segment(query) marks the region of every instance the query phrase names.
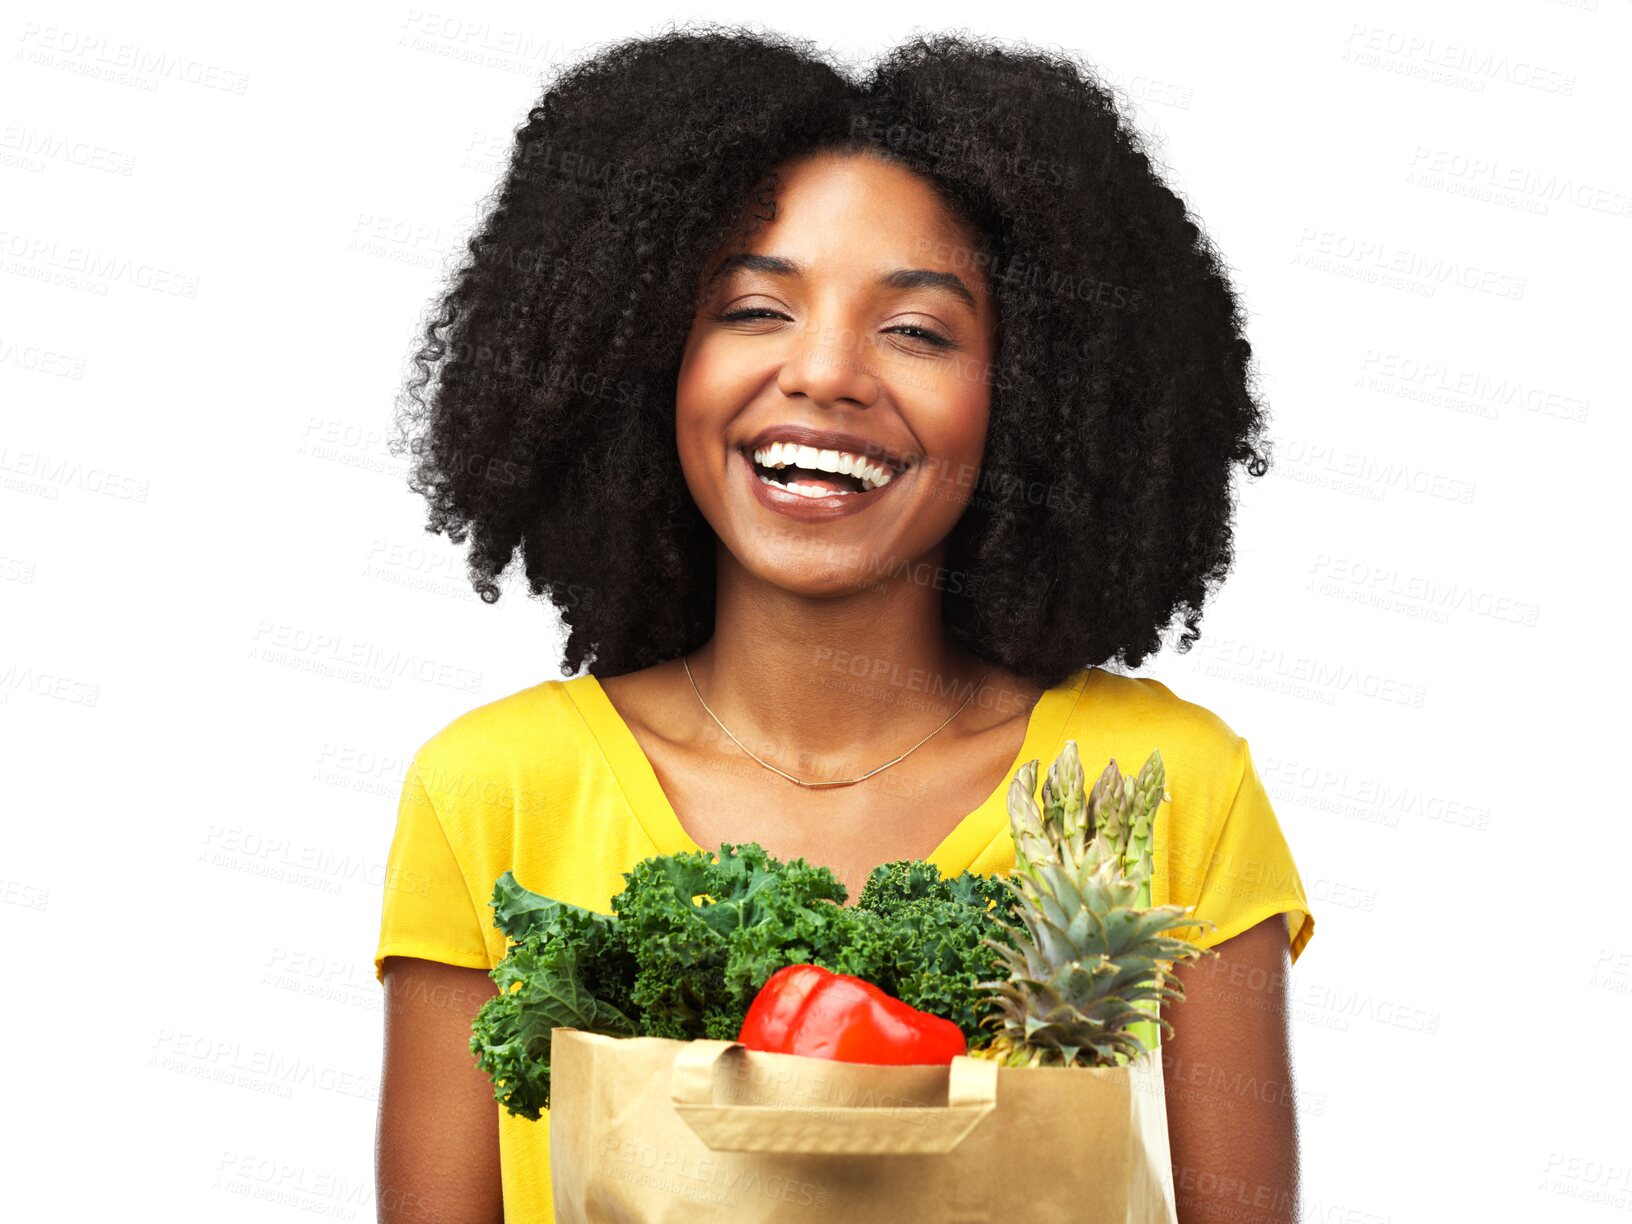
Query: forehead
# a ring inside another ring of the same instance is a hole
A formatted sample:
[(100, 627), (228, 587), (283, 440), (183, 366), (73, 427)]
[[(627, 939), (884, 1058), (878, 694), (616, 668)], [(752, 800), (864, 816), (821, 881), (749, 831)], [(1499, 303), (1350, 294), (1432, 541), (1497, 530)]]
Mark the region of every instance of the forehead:
[(803, 156), (778, 166), (775, 217), (769, 222), (761, 222), (748, 237), (739, 237), (730, 250), (786, 255), (811, 268), (914, 266), (967, 268), (978, 238), (951, 213), (929, 180), (896, 161), (874, 155), (822, 152)]

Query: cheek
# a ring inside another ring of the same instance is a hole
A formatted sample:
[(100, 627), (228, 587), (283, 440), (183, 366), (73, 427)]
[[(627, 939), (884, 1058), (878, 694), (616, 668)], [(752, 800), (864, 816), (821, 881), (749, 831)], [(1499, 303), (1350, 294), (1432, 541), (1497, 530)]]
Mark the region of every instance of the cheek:
[(752, 392), (754, 377), (739, 355), (734, 357), (728, 346), (706, 338), (689, 340), (683, 353), (676, 380), (676, 402), (682, 416), (688, 420), (709, 421), (717, 424), (728, 422)]
[(936, 503), (955, 513), (962, 513), (975, 493), (982, 476), (981, 453), (978, 449), (944, 453), (937, 461), (930, 492)]
[(676, 437), (682, 456), (694, 455), (709, 436), (718, 442), (725, 418), (722, 407), (728, 403), (726, 392), (706, 362), (691, 358), (683, 363), (677, 379), (675, 395)]
[(981, 476), (989, 425), (989, 407), (984, 390), (979, 394), (971, 394), (968, 388), (959, 386), (947, 397), (945, 410), (935, 416), (932, 435), (921, 437), (931, 458), (933, 470), (928, 472), (934, 496), (953, 506), (962, 507), (973, 494)]
[(730, 472), (728, 446), (732, 433), (732, 423), (743, 402), (741, 388), (732, 380), (729, 362), (710, 360), (706, 345), (686, 351), (676, 378), (675, 394), (674, 440), (682, 475), (693, 500), (717, 531), (722, 531), (725, 493), (724, 480)]

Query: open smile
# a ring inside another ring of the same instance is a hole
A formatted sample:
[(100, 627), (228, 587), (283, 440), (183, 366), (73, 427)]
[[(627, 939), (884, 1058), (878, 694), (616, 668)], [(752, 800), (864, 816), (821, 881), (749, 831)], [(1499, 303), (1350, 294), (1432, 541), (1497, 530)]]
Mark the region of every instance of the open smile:
[(777, 444), (756, 452), (762, 462), (756, 462), (755, 453), (734, 446), (729, 462), (738, 467), (760, 505), (785, 516), (808, 521), (823, 521), (850, 515), (872, 507), (905, 478), (885, 468), (858, 461), (833, 460), (833, 452), (800, 455), (797, 449)]

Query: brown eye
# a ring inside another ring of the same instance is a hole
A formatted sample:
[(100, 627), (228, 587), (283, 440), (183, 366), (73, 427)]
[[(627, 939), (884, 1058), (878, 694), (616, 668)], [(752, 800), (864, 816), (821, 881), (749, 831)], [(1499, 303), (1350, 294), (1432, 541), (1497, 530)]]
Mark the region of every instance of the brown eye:
[(788, 317), (778, 312), (764, 308), (744, 308), (737, 310), (715, 315), (716, 321), (729, 322), (764, 317)]
[(917, 333), (914, 337), (932, 345), (943, 348), (952, 347), (953, 342), (949, 339), (932, 330), (915, 325), (902, 325), (887, 330), (898, 333)]

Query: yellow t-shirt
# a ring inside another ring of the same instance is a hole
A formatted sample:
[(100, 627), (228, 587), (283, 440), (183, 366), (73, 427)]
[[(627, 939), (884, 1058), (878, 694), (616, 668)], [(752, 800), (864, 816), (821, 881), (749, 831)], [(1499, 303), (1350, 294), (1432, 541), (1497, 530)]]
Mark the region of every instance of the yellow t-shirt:
[[(624, 876), (643, 857), (701, 849), (685, 832), (638, 743), (592, 674), (546, 681), (463, 713), (419, 748), (407, 773), (388, 862), (375, 976), (383, 982), (383, 959), (392, 954), (490, 970), (504, 956), (506, 939), (488, 907), (495, 880), (509, 869), (523, 886), (543, 895), (607, 914)], [(1125, 772), (1137, 771), (1154, 747), (1162, 751), (1170, 800), (1159, 808), (1153, 850), (1152, 903), (1189, 905), (1217, 927), (1180, 931), (1205, 948), (1241, 933), (1268, 917), (1286, 913), (1294, 962), (1313, 935), (1313, 920), (1294, 861), (1243, 739), (1208, 709), (1175, 696), (1162, 682), (1091, 668), (1046, 691), (1032, 710), (1022, 750), (998, 786), (927, 857), (946, 875), (1007, 873), (1015, 865), (1005, 800), (1014, 771), (1037, 759), (1040, 782), (1067, 739), (1075, 739), (1090, 785), (1112, 757)], [(553, 1220), (547, 1112), (537, 1122), (513, 1116), (498, 1103), (503, 1195), (508, 1218), (546, 1224)]]

